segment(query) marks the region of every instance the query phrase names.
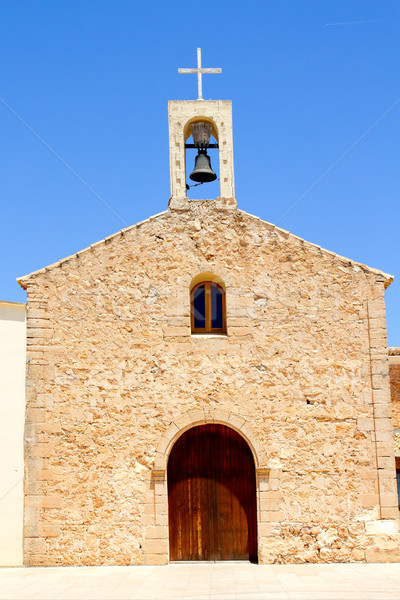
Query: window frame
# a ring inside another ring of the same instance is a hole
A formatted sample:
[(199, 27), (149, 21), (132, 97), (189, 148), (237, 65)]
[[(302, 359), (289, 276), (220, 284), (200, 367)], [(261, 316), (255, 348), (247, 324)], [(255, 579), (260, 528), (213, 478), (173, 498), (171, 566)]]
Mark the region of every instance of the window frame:
[[(225, 289), (219, 284), (213, 281), (207, 280), (209, 281), (202, 281), (196, 284), (191, 290), (190, 296), (191, 310), (191, 334), (226, 334), (227, 329), (226, 326), (226, 298)], [(194, 293), (201, 286), (205, 286), (205, 321), (206, 323), (205, 328), (195, 328), (194, 319)], [(220, 290), (222, 295), (222, 328), (212, 328), (211, 288), (213, 286)]]

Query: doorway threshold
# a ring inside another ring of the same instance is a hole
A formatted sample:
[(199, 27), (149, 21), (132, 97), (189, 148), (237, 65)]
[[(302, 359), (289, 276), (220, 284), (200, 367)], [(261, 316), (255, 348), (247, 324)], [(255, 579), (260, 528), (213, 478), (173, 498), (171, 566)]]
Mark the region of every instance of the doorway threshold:
[(169, 564), (186, 564), (193, 565), (216, 564), (259, 564), (245, 559), (241, 560), (239, 559), (237, 560), (212, 560), (206, 561), (192, 560), (180, 561), (169, 561)]

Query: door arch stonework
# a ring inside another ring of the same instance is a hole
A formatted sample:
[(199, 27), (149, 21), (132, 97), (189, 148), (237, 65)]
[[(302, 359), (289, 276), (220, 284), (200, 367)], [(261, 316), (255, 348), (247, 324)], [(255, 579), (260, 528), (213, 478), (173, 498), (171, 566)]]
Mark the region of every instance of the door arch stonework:
[(245, 440), (248, 444), (252, 452), (256, 468), (263, 467), (266, 463), (266, 457), (257, 436), (246, 418), (220, 410), (210, 411), (199, 410), (189, 411), (173, 422), (164, 433), (157, 447), (154, 464), (154, 471), (162, 470), (166, 470), (169, 455), (172, 448), (178, 438), (187, 430), (197, 425), (215, 423), (225, 425), (237, 431)]
[[(256, 471), (258, 549), (259, 563), (263, 562), (260, 550), (260, 544), (265, 526), (271, 519), (268, 509), (268, 500), (271, 489), (277, 490), (279, 483), (279, 470), (269, 468), (266, 455), (257, 436), (246, 418), (221, 410), (208, 411), (199, 409), (188, 411), (172, 422), (162, 436), (156, 450), (153, 470), (151, 474), (145, 507), (142, 519), (144, 528), (143, 557), (144, 564), (168, 564), (169, 560), (167, 464), (170, 452), (177, 439), (186, 431), (197, 425), (210, 424), (214, 423), (224, 425), (233, 429), (242, 436), (247, 443), (252, 453)], [(272, 520), (278, 521), (278, 514), (276, 519), (272, 516)]]

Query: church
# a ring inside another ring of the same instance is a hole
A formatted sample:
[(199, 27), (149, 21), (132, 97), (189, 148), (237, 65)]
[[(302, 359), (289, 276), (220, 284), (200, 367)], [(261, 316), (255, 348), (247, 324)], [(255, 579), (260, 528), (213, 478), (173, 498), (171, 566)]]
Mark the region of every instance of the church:
[[(177, 561), (244, 560), (265, 563), (398, 561), (400, 557), (399, 520), (389, 370), (393, 373), (396, 407), (400, 406), (400, 356), (395, 348), (388, 354), (384, 295), (392, 276), (321, 248), (239, 209), (235, 198), (231, 101), (203, 101), (200, 91), (198, 101), (172, 101), (168, 104), (171, 195), (166, 211), (127, 228), (63, 260), (18, 279), (27, 294), (25, 453), (23, 556), (24, 565), (154, 565)], [(219, 161), (220, 194), (215, 199), (189, 200), (187, 183), (191, 167), (186, 161), (187, 148), (197, 149), (196, 166), (190, 177), (201, 184), (216, 179), (207, 150), (213, 148)]]

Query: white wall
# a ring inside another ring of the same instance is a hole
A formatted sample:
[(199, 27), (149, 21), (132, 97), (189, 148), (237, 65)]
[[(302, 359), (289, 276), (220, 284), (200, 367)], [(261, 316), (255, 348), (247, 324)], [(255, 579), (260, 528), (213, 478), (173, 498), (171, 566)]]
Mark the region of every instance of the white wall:
[(0, 301), (0, 566), (23, 565), (23, 517), (24, 491), (23, 487), (24, 467), (23, 444), (24, 438), (26, 333), (25, 304), (13, 303)]

